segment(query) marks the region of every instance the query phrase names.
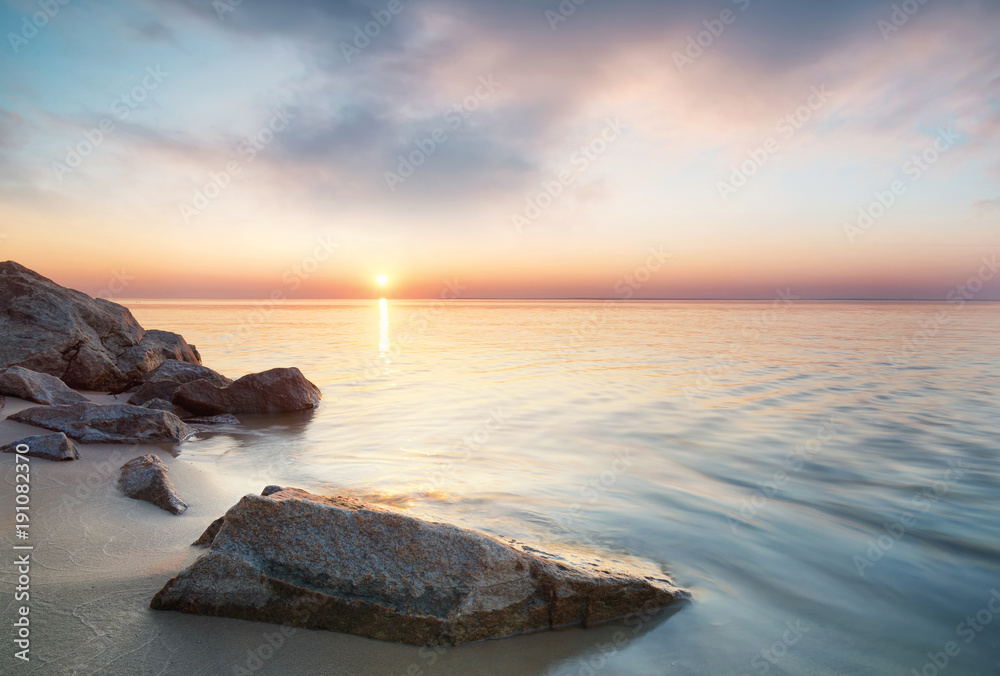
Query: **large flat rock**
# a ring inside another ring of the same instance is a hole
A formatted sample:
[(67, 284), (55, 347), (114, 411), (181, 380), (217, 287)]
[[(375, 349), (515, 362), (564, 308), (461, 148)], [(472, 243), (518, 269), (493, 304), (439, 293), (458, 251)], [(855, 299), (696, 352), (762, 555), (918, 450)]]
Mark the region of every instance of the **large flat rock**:
[(319, 404), (322, 394), (318, 387), (305, 378), (299, 368), (277, 368), (244, 376), (224, 387), (220, 387), (205, 379), (184, 383), (173, 393), (172, 403), (198, 415), (208, 416), (226, 413), (235, 414), (264, 414), (290, 412), (313, 409)]
[(169, 359), (200, 363), (200, 355), (181, 336), (166, 331), (144, 330), (125, 307), (107, 300), (92, 298), (81, 292), (63, 287), (13, 261), (0, 263), (0, 367), (20, 366), (59, 378), (72, 388), (101, 391), (113, 390), (141, 380), (143, 376)]
[(77, 403), (69, 405), (45, 406), (29, 408), (10, 415), (7, 419), (61, 432), (82, 443), (152, 443), (181, 441), (192, 434), (193, 430), (182, 422), (177, 416), (169, 412), (122, 404)]
[(247, 495), (199, 539), (199, 544), (211, 543), (208, 551), (161, 589), (151, 601), (151, 608), (275, 623), (350, 633), (377, 639), (427, 646), (457, 644), (573, 625), (591, 626), (653, 608), (670, 606), (689, 598), (688, 593), (673, 586), (662, 574), (609, 565), (575, 566), (531, 553), (481, 533), (445, 524), (424, 521), (390, 509), (343, 497), (325, 498), (294, 489), (275, 489), (266, 496)]

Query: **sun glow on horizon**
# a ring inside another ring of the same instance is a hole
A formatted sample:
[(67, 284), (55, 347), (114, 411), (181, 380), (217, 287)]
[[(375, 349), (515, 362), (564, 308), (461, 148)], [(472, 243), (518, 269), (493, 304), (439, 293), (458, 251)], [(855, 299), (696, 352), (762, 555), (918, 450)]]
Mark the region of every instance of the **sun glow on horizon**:
[(378, 274), (376, 277), (376, 283), (380, 286), (386, 286), (388, 283), (388, 277), (384, 274)]

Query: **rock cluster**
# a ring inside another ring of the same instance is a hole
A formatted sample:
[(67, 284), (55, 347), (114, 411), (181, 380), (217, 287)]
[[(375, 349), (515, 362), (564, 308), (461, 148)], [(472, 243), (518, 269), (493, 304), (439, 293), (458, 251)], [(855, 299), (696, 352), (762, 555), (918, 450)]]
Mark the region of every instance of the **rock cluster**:
[(140, 379), (169, 358), (198, 364), (201, 360), (197, 350), (177, 334), (163, 331), (144, 330), (125, 307), (107, 300), (92, 298), (80, 292), (66, 288), (12, 261), (0, 263), (0, 367), (18, 366), (57, 377), (73, 389), (108, 391)]
[(322, 395), (320, 389), (305, 378), (299, 369), (294, 368), (276, 368), (242, 377), (228, 385), (220, 387), (205, 379), (197, 380), (181, 385), (173, 395), (172, 403), (199, 415), (238, 414), (265, 414), (291, 412), (312, 409), (318, 406)]

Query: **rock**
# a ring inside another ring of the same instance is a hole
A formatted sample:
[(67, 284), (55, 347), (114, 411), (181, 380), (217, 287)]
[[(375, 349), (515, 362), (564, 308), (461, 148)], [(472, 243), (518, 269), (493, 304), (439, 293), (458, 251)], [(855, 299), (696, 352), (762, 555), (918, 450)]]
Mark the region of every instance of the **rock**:
[(179, 514), (186, 510), (188, 506), (177, 494), (174, 486), (168, 475), (168, 468), (157, 456), (149, 454), (132, 459), (121, 467), (119, 483), (125, 494), (130, 498), (147, 501), (174, 514)]
[(71, 389), (57, 377), (47, 374), (34, 371), (18, 366), (12, 366), (0, 374), (0, 393), (37, 403), (49, 405), (69, 404), (90, 401), (83, 395), (78, 393)]
[(0, 367), (19, 366), (59, 378), (69, 386), (78, 389), (107, 391), (123, 386), (145, 375), (170, 358), (196, 363), (201, 361), (196, 349), (178, 335), (169, 332), (144, 330), (125, 307), (103, 299), (94, 299), (80, 292), (68, 289), (12, 261), (0, 263)]
[(68, 461), (81, 458), (73, 442), (68, 439), (66, 435), (61, 433), (47, 434), (27, 437), (10, 444), (0, 447), (0, 451), (7, 453), (15, 453), (18, 446), (26, 445), (30, 449), (23, 454), (55, 461)]
[(186, 417), (182, 420), (189, 425), (241, 425), (240, 420), (231, 414), (222, 414), (214, 416), (190, 417)]
[(145, 383), (165, 382), (166, 381), (181, 384), (204, 379), (219, 387), (224, 387), (232, 383), (231, 379), (205, 366), (175, 359), (171, 359), (166, 361), (154, 370), (150, 371), (144, 379)]
[(306, 379), (298, 368), (275, 368), (264, 372), (246, 375), (225, 387), (217, 387), (207, 380), (198, 380), (183, 384), (174, 392), (173, 403), (200, 415), (213, 415), (224, 413), (262, 414), (299, 411), (316, 408), (322, 396), (321, 391), (312, 383)]
[(10, 420), (62, 432), (82, 443), (150, 443), (181, 441), (194, 432), (176, 416), (169, 412), (138, 407), (125, 404), (113, 404), (79, 403), (70, 405), (47, 406), (28, 408), (8, 416)]
[(165, 411), (172, 413), (179, 418), (183, 419), (191, 416), (190, 412), (174, 405), (169, 401), (157, 398), (148, 401), (143, 404), (142, 408)]
[(129, 404), (137, 406), (142, 406), (147, 402), (154, 399), (162, 399), (168, 401), (172, 401), (174, 394), (181, 385), (177, 382), (166, 380), (143, 383), (128, 399)]
[(216, 536), (221, 528), (225, 517), (220, 517), (212, 522), (209, 526), (203, 533), (192, 545), (193, 546), (205, 548), (210, 547)]
[(151, 608), (347, 632), (371, 638), (425, 646), (457, 644), (573, 625), (591, 626), (639, 612), (669, 606), (689, 598), (689, 593), (675, 587), (659, 573), (619, 565), (575, 566), (523, 550), (480, 533), (445, 524), (423, 521), (393, 510), (344, 497), (325, 498), (287, 487), (266, 497), (248, 495), (227, 512), (217, 533), (202, 535), (212, 546), (189, 567), (168, 582), (151, 600)]

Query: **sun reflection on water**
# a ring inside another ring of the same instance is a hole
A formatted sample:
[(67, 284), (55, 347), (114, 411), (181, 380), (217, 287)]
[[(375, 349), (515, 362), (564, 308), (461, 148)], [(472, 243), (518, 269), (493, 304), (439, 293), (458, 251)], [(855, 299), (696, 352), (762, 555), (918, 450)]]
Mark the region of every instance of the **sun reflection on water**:
[(386, 356), (389, 349), (389, 325), (387, 303), (385, 298), (379, 299), (380, 317), (380, 332), (379, 351), (381, 356)]

